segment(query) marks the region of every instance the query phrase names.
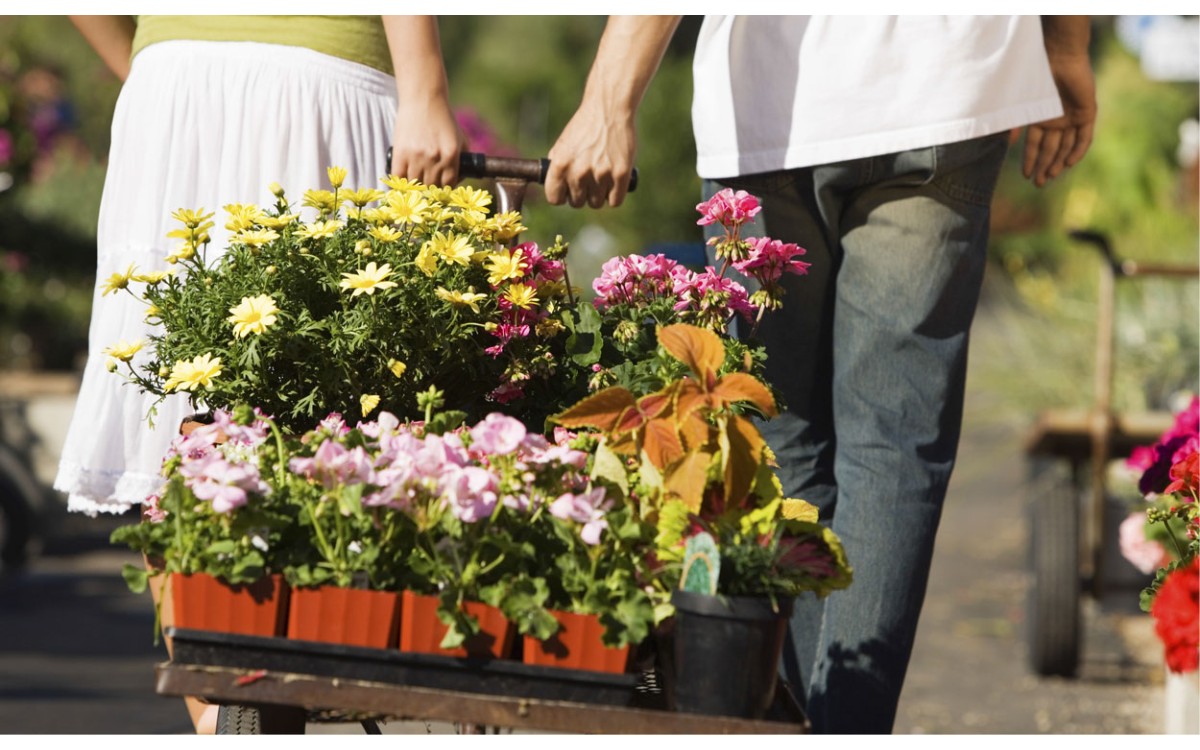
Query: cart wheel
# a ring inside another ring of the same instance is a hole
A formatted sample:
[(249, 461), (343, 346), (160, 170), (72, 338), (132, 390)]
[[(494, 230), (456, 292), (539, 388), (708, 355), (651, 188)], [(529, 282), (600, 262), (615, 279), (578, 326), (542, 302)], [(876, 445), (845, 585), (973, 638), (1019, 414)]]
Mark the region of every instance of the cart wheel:
[(218, 711), (216, 735), (304, 734), (307, 715), (304, 709), (285, 706), (267, 706), (221, 705)]
[(262, 734), (261, 728), (260, 713), (257, 708), (247, 706), (221, 705), (218, 711), (216, 734), (221, 735), (255, 735)]
[(1027, 614), (1027, 638), (1032, 669), (1039, 675), (1073, 677), (1077, 671), (1080, 653), (1080, 601), (1081, 590), (1079, 568), (1080, 525), (1078, 490), (1071, 473), (1040, 460), (1033, 467), (1029, 484), (1030, 560), (1033, 575)]

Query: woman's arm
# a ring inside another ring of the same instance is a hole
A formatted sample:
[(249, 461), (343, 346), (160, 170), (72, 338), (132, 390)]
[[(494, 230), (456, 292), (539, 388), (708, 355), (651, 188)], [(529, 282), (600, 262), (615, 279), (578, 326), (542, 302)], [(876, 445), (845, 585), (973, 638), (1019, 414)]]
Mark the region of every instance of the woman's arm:
[(397, 88), (398, 108), (393, 135), (392, 173), (432, 185), (454, 185), (458, 179), (458, 162), (465, 138), (458, 127), (449, 102), (447, 79), (443, 63), (436, 16), (382, 16), (393, 64)]
[(122, 81), (126, 80), (130, 67), (130, 59), (135, 28), (134, 20), (129, 16), (69, 16), (70, 20), (111, 71)]

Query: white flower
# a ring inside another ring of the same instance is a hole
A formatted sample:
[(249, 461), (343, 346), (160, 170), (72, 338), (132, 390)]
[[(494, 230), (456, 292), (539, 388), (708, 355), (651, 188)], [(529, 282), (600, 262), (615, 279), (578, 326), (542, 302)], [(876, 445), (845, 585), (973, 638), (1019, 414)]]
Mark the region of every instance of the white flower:
[(265, 553), (268, 550), (269, 546), (265, 539), (258, 535), (253, 535), (251, 538), (251, 544), (257, 549)]
[(352, 541), (347, 547), (350, 552), (356, 554), (361, 554), (362, 548), (360, 544), (356, 541)]

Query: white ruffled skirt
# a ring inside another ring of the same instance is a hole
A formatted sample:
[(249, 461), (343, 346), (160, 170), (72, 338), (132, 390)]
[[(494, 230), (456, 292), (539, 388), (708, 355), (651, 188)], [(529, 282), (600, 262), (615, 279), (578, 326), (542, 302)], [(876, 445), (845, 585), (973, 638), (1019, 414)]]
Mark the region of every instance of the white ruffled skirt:
[(274, 204), (268, 185), (277, 181), (296, 205), (306, 189), (329, 187), (325, 169), (333, 164), (348, 169), (347, 188), (379, 187), (397, 110), (394, 78), (369, 67), (302, 48), (245, 42), (168, 41), (146, 47), (135, 58), (114, 112), (111, 148), (99, 216), (97, 281), (89, 333), (89, 355), (54, 486), (69, 497), (69, 510), (90, 514), (124, 512), (161, 488), (160, 465), (183, 417), (194, 411), (184, 396), (172, 396), (159, 405), (152, 429), (146, 418), (157, 397), (145, 395), (106, 368), (105, 347), (148, 337), (152, 329), (144, 322), (145, 306), (126, 291), (101, 296), (104, 280), (133, 264), (141, 271), (166, 270), (165, 258), (180, 242), (165, 235), (180, 225), (170, 215), (179, 208), (215, 210), (208, 254), (210, 261), (224, 249), (229, 234), (222, 206), (232, 203)]

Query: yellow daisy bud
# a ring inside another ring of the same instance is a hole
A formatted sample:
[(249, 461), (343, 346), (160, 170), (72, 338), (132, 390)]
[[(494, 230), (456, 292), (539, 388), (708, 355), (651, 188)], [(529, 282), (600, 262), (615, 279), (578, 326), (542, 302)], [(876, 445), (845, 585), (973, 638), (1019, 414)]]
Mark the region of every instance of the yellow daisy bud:
[(282, 186), (277, 182), (271, 182), (269, 185), (269, 189), (272, 194), (278, 198), (282, 198), (284, 195), (284, 190)]
[(387, 364), (390, 371), (398, 378), (402, 377), (408, 366), (403, 362), (393, 359), (389, 359)]
[(380, 396), (373, 394), (365, 394), (360, 397), (360, 404), (362, 416), (365, 417), (377, 407), (380, 401)]
[(331, 166), (327, 168), (327, 174), (331, 184), (334, 189), (340, 188), (344, 181), (347, 175), (347, 170), (341, 167)]

